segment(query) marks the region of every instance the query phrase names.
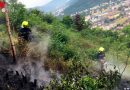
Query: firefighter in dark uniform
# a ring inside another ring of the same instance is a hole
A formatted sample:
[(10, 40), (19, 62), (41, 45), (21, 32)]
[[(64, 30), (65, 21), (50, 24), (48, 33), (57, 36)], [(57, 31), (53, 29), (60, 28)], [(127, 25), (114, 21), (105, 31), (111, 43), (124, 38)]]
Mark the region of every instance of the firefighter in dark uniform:
[(30, 37), (31, 31), (29, 27), (28, 26), (28, 21), (24, 21), (23, 20), (22, 25), (20, 29), (18, 34), (19, 38), (25, 40), (26, 41), (30, 41)]
[(101, 69), (102, 70), (104, 70), (104, 64), (106, 63), (105, 58), (105, 49), (102, 47), (100, 47), (98, 51), (97, 57), (99, 61)]
[(19, 46), (20, 51), (23, 57), (23, 54), (22, 53), (27, 54), (28, 49), (27, 44), (27, 43), (31, 41), (30, 34), (31, 36), (31, 29), (28, 27), (29, 25), (28, 21), (23, 21), (20, 29), (18, 32), (19, 44), (20, 48)]

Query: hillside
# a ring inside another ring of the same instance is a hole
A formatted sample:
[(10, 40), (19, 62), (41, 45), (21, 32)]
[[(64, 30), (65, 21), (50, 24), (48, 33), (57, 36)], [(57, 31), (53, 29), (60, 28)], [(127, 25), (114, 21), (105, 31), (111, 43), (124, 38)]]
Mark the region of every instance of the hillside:
[[(98, 27), (92, 28), (90, 23), (85, 21), (84, 17), (77, 15), (73, 17), (67, 16), (60, 20), (51, 14), (47, 14), (35, 9), (28, 10), (21, 4), (14, 1), (9, 3), (9, 8), (10, 13), (9, 13), (11, 24), (10, 22), (13, 38), (15, 45), (17, 54), (17, 63), (13, 64), (11, 63), (13, 58), (11, 52), (10, 45), (6, 28), (5, 22), (0, 23), (0, 39), (1, 37), (0, 44), (0, 73), (5, 75), (0, 75), (0, 88), (8, 90), (12, 89), (13, 90), (42, 90), (75, 90), (115, 90), (113, 89), (122, 90), (125, 88), (130, 88), (130, 68), (129, 70), (130, 64), (129, 58), (130, 56), (130, 26), (128, 26), (119, 31), (104, 30)], [(25, 20), (29, 21), (29, 27), (32, 31), (31, 38), (31, 42), (24, 42), (20, 43), (18, 36), (19, 29), (21, 26), (21, 22)], [(108, 64), (108, 67), (103, 70), (101, 70), (100, 64), (97, 55), (99, 52), (99, 47), (105, 47), (105, 60)], [(4, 14), (0, 12), (0, 20), (4, 18)]]
[(44, 6), (38, 7), (41, 11), (49, 12), (53, 12), (58, 9), (68, 6), (69, 6), (78, 0), (59, 0), (61, 1), (57, 0), (52, 0), (51, 2)]
[(75, 13), (76, 12), (83, 11), (83, 10), (91, 8), (97, 5), (101, 4), (105, 2), (108, 2), (108, 0), (76, 0), (78, 1), (74, 3), (68, 7), (64, 10), (65, 15), (69, 15)]
[[(59, 1), (55, 0), (52, 0), (51, 2), (44, 6), (38, 7), (41, 11), (49, 12), (53, 12), (54, 13), (58, 12), (63, 9), (64, 10), (60, 13), (64, 13), (66, 15), (74, 14), (74, 13), (85, 10), (86, 9), (88, 9), (101, 4), (107, 2), (109, 2), (109, 0), (95, 0), (97, 1), (93, 0), (63, 0)], [(115, 3), (115, 0), (111, 0), (114, 1)]]

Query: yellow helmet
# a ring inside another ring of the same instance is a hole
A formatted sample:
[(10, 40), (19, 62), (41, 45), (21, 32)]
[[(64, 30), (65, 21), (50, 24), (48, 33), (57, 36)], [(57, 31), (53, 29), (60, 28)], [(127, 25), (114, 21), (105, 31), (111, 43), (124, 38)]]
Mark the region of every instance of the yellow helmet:
[(29, 26), (28, 25), (28, 21), (23, 21), (22, 24), (22, 28), (25, 27)]
[(100, 47), (99, 50), (101, 52), (105, 50), (103, 47)]

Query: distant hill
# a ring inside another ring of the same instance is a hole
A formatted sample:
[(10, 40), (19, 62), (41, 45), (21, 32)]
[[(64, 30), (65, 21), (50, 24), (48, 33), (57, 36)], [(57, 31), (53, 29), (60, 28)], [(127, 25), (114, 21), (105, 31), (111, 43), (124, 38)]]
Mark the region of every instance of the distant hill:
[(79, 0), (54, 0), (44, 6), (38, 7), (40, 10), (47, 12), (54, 12), (54, 11), (66, 6), (67, 4), (68, 6), (77, 1)]
[(66, 14), (70, 14), (80, 11), (90, 8), (103, 3), (106, 2), (110, 1), (108, 0), (76, 0), (78, 1), (74, 3), (70, 6), (64, 10), (65, 15)]
[[(90, 8), (103, 3), (105, 2), (109, 2), (111, 0), (55, 0), (51, 1), (51, 2), (44, 6), (39, 7), (40, 10), (47, 12), (54, 12), (52, 13), (56, 12), (63, 13), (66, 15), (69, 15), (74, 13), (80, 11)], [(111, 1), (115, 1), (117, 0), (113, 0)]]

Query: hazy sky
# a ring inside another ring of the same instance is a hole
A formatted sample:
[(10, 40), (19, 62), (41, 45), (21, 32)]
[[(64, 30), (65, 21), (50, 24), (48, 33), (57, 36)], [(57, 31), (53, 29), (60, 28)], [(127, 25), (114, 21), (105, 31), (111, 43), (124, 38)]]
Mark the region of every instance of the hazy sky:
[(45, 5), (46, 4), (51, 1), (53, 0), (19, 0), (17, 1), (21, 2), (28, 8), (39, 6)]

